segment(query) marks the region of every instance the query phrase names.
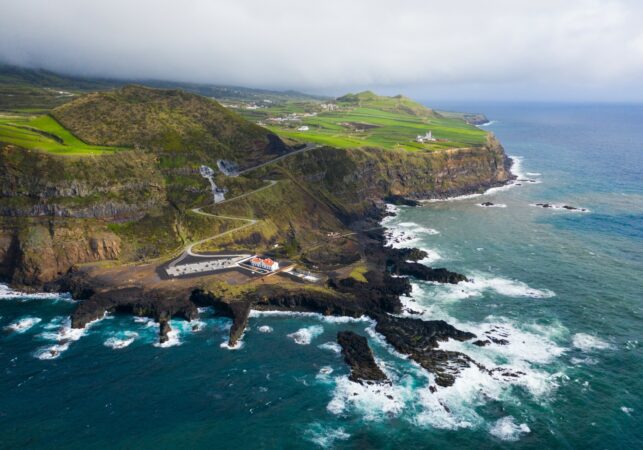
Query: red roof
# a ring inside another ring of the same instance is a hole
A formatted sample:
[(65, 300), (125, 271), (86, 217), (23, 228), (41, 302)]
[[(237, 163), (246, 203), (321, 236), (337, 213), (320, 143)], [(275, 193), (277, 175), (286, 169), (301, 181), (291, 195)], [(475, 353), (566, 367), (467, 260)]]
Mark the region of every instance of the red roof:
[(255, 263), (257, 264), (263, 261), (259, 258), (257, 257), (255, 257), (251, 259), (251, 263)]
[(268, 258), (267, 258), (263, 260), (264, 263), (270, 266), (271, 266), (275, 263), (272, 259)]

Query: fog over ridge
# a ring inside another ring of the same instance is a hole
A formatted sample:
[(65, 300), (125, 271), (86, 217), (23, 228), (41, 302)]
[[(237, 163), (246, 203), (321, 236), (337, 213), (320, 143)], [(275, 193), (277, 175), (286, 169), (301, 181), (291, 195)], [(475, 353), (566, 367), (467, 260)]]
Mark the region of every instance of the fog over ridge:
[(643, 2), (632, 0), (541, 0), (537, 2), (458, 0), (443, 2), (408, 0), (389, 1), (373, 0), (311, 2), (287, 0), (265, 1), (149, 0), (127, 1), (37, 0), (3, 1), (0, 19), (0, 61), (74, 74), (123, 78), (149, 78), (282, 89), (297, 89), (309, 92), (334, 94), (368, 88), (391, 94), (402, 92), (422, 98), (464, 99), (643, 100)]

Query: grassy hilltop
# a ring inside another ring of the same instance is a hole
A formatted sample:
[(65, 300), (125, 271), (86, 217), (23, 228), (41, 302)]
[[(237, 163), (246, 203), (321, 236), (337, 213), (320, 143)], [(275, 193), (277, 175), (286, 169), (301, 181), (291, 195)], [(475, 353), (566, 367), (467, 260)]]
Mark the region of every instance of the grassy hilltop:
[[(274, 105), (263, 103), (256, 109), (248, 109), (247, 105), (237, 105), (240, 114), (265, 126), (281, 136), (296, 140), (309, 141), (340, 148), (375, 147), (393, 150), (420, 151), (470, 147), (485, 145), (486, 133), (453, 114), (448, 117), (444, 114), (432, 110), (404, 96), (386, 97), (377, 95), (369, 91), (356, 94), (348, 94), (328, 103), (316, 102), (291, 102)], [(437, 141), (425, 143), (415, 142), (416, 135), (423, 135), (429, 131), (432, 132)], [(302, 131), (300, 127), (309, 127)]]
[(162, 90), (130, 85), (114, 91), (87, 94), (71, 102), (54, 109), (51, 113), (54, 118), (85, 142), (95, 145), (103, 145), (145, 148), (159, 152), (169, 159), (174, 156), (211, 162), (218, 158), (228, 159), (236, 162), (241, 166), (260, 162), (287, 151), (286, 147), (277, 136), (228, 110), (213, 100), (179, 90)]

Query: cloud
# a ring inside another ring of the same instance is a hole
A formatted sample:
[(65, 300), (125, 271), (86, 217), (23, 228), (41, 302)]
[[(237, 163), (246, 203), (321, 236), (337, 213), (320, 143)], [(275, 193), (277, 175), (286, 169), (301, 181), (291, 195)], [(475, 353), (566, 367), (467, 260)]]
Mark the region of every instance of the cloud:
[(540, 0), (536, 2), (510, 0), (476, 1), (355, 0), (351, 1), (261, 0), (212, 1), (208, 0), (117, 0), (88, 2), (83, 0), (24, 0), (4, 2), (0, 19), (0, 58), (10, 63), (42, 67), (69, 73), (129, 78), (154, 78), (275, 88), (294, 88), (318, 92), (339, 92), (360, 88), (401, 89), (445, 97), (476, 92), (500, 97), (546, 95), (553, 98), (574, 92), (597, 97), (627, 95), (631, 88), (643, 88), (643, 2), (636, 0)]

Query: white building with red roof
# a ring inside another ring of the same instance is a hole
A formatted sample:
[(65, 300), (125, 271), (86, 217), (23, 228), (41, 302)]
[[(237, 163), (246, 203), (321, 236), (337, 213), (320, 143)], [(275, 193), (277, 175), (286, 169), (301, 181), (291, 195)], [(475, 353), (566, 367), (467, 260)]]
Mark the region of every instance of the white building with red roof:
[(250, 259), (250, 263), (252, 266), (272, 271), (275, 271), (279, 269), (279, 263), (269, 258), (264, 258), (254, 257)]

